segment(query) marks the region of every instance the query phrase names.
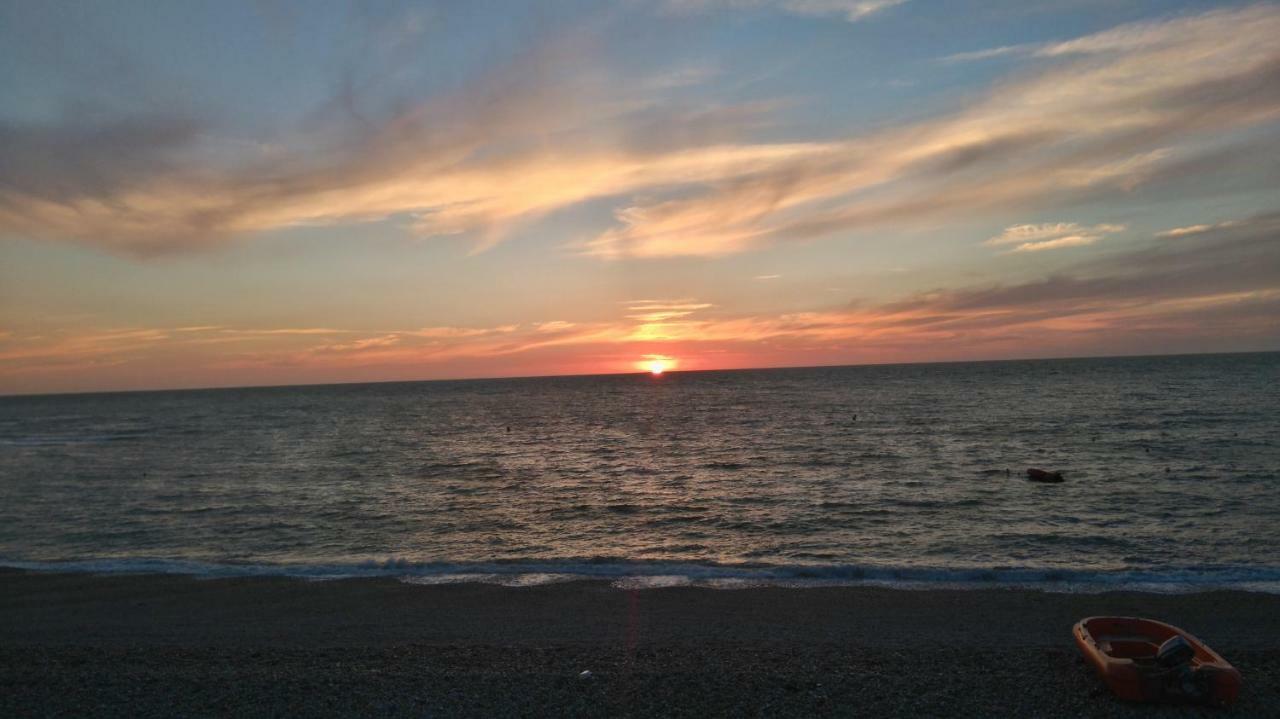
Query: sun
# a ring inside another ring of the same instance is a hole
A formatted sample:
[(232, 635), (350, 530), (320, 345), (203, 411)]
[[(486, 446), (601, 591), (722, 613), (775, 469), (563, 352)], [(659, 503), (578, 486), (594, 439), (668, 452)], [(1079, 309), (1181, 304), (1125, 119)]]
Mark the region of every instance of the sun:
[(659, 376), (675, 367), (676, 362), (673, 358), (662, 356), (648, 355), (641, 361), (636, 365), (653, 376)]

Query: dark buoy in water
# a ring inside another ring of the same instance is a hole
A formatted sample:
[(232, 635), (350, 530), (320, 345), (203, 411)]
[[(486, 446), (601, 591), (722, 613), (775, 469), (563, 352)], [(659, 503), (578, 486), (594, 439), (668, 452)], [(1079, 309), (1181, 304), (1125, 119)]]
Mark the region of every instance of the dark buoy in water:
[(1027, 478), (1031, 481), (1046, 483), (1060, 483), (1064, 481), (1063, 474), (1059, 471), (1052, 472), (1036, 468), (1029, 468), (1027, 471)]

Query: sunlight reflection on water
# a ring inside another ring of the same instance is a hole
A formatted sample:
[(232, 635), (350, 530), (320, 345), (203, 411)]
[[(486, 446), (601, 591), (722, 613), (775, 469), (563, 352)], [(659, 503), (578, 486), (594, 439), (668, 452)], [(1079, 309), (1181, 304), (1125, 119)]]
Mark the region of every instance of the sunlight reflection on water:
[[(1276, 569), (1280, 458), (1280, 354), (1024, 362), (665, 374), (659, 383), (645, 375), (180, 392), (0, 399), (0, 559), (23, 561), (163, 559), (236, 566), (385, 563), (535, 562), (543, 568), (493, 581), (538, 583), (610, 562), (846, 568), (869, 567), (1131, 571)], [(1023, 480), (1028, 465), (1064, 470), (1068, 482), (1048, 487)], [(651, 585), (667, 580), (646, 576), (617, 580)]]

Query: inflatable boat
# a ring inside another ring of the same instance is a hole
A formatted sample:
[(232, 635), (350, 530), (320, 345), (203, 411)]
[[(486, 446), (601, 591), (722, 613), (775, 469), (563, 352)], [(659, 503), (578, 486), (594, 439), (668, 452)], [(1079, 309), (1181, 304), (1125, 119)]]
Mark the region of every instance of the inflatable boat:
[(1133, 617), (1097, 617), (1082, 619), (1073, 629), (1075, 641), (1087, 660), (1113, 692), (1122, 699), (1147, 702), (1186, 701), (1225, 705), (1235, 702), (1241, 683), (1240, 673), (1220, 656), (1190, 634), (1163, 622)]

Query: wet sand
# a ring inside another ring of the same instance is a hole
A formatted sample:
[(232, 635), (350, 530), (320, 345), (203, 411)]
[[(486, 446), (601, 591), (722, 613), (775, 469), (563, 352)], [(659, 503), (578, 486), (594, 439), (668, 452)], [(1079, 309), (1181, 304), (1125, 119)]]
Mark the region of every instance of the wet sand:
[(1200, 636), (1244, 673), (1245, 688), (1236, 709), (1213, 716), (1280, 716), (1280, 596), (1237, 592), (1166, 595), (1133, 593), (1063, 594), (1008, 589), (910, 591), (878, 588), (618, 589), (596, 581), (517, 588), (480, 585), (415, 586), (381, 578), (315, 583), (283, 579), (197, 580), (189, 577), (58, 575), (0, 570), (0, 716), (346, 715), (397, 716), (683, 715), (688, 716), (1200, 716), (1207, 709), (1134, 707), (1115, 700), (1080, 660), (1069, 635), (1073, 621), (1090, 614), (1139, 614), (1169, 621)]

